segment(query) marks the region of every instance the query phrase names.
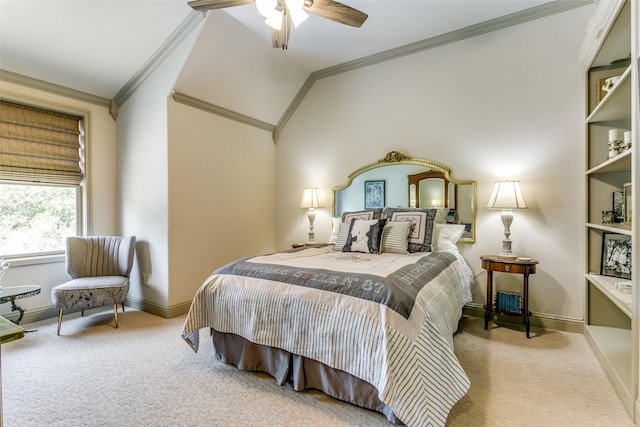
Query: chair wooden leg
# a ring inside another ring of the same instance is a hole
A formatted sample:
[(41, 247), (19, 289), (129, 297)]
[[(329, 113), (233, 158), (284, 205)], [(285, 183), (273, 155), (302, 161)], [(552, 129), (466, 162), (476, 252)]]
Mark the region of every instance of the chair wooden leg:
[(58, 319), (57, 334), (58, 335), (60, 335), (60, 331), (62, 318), (63, 314), (63, 309), (59, 309)]
[(122, 303), (122, 310), (123, 314), (125, 310), (125, 305), (123, 301)]
[(117, 311), (118, 305), (116, 304), (114, 304), (114, 312), (115, 328), (118, 328), (118, 315)]
[(84, 315), (84, 311), (86, 310), (82, 309), (81, 310), (81, 315), (83, 318)]

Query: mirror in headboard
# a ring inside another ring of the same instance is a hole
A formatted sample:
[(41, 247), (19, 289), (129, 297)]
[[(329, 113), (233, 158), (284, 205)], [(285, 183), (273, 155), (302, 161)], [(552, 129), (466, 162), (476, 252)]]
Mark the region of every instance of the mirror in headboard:
[(343, 212), (365, 210), (365, 189), (366, 183), (383, 181), (384, 193), (383, 198), (385, 206), (396, 207), (449, 208), (448, 222), (465, 224), (467, 229), (458, 242), (475, 242), (476, 181), (460, 181), (453, 178), (448, 167), (433, 161), (410, 157), (394, 150), (376, 162), (362, 167), (350, 174), (345, 185), (333, 188), (333, 215), (339, 217)]

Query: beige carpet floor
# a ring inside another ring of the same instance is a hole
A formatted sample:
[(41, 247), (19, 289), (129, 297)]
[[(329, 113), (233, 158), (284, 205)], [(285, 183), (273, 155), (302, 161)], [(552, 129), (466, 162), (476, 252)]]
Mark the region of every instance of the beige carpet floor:
[[(314, 391), (297, 393), (288, 385), (280, 387), (268, 375), (248, 373), (216, 361), (203, 331), (200, 352), (196, 354), (181, 340), (180, 333), (184, 318), (165, 319), (142, 312), (129, 310), (120, 316), (120, 328), (112, 328), (112, 313), (91, 311), (83, 318), (76, 315), (65, 316), (61, 336), (56, 336), (54, 319), (23, 325), (27, 329), (36, 329), (22, 339), (2, 345), (2, 367), (4, 427), (58, 426), (390, 426), (385, 418), (376, 413), (334, 400)], [(455, 338), (456, 352), (472, 383), (470, 391), (452, 410), (447, 426), (633, 426), (583, 335), (534, 329), (528, 341), (519, 327), (494, 326), (484, 332), (482, 319), (463, 318)]]

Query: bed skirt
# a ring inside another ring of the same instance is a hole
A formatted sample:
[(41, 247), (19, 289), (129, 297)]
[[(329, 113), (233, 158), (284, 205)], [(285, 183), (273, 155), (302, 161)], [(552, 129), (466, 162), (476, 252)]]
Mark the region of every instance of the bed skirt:
[(391, 408), (379, 399), (377, 390), (373, 385), (346, 372), (334, 369), (322, 363), (277, 348), (256, 344), (238, 335), (219, 332), (211, 329), (215, 357), (220, 361), (236, 365), (240, 370), (265, 372), (274, 377), (278, 384), (283, 385), (288, 381), (292, 382), (294, 390), (316, 389), (333, 398), (382, 413), (392, 423), (398, 425), (404, 424), (396, 417)]

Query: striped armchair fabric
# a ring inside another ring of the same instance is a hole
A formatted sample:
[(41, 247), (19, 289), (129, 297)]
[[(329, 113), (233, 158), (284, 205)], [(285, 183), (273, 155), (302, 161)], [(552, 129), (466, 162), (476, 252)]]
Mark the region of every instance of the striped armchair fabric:
[(133, 264), (136, 237), (132, 236), (125, 237), (117, 236), (92, 236), (88, 237), (68, 237), (66, 243), (66, 269), (73, 279), (53, 288), (51, 294), (53, 306), (59, 310), (57, 335), (59, 335), (63, 313), (65, 309), (80, 309), (83, 316), (85, 309), (113, 304), (114, 308), (114, 317), (115, 327), (118, 327), (117, 305), (121, 304), (124, 313), (124, 301), (129, 289), (129, 277)]

